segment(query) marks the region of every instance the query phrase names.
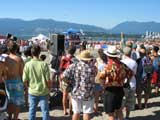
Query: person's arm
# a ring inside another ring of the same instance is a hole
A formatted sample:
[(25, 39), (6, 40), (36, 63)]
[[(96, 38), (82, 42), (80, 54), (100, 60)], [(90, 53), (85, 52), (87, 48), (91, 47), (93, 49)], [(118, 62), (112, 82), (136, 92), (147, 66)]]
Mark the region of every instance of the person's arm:
[(22, 80), (24, 66), (24, 62), (20, 57), (19, 59), (19, 64), (20, 62), (19, 69), (19, 73)]
[(8, 70), (6, 64), (4, 62), (0, 64), (1, 68), (0, 73), (0, 83), (5, 81), (7, 78), (7, 74)]
[(106, 71), (104, 70), (100, 72), (98, 77), (100, 77), (98, 79), (100, 80), (100, 84), (104, 86), (106, 81), (106, 76), (107, 78), (106, 73)]
[(48, 88), (50, 91), (52, 87), (52, 82), (49, 78), (49, 81), (48, 79), (46, 83)]
[(28, 93), (29, 82), (29, 78), (28, 73), (29, 75), (27, 66), (24, 66), (22, 77), (22, 78), (24, 85), (25, 89), (25, 93)]
[(28, 80), (24, 81), (24, 88), (25, 94), (28, 94), (28, 86), (29, 88)]
[(46, 63), (45, 65), (45, 69), (44, 73), (45, 71), (46, 84), (47, 87), (50, 91), (52, 87), (52, 81), (50, 79), (50, 70), (48, 65)]
[(73, 67), (76, 67), (75, 64), (71, 64), (61, 75), (60, 77), (61, 79), (62, 80), (66, 82), (69, 82), (71, 80), (71, 76), (74, 76), (72, 74), (72, 70), (76, 69)]

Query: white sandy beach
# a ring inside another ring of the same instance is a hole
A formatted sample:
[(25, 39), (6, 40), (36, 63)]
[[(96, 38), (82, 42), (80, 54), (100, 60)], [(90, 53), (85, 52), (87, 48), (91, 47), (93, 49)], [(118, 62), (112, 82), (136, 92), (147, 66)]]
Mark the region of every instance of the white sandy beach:
[[(131, 112), (131, 120), (160, 120), (160, 97), (154, 97), (149, 100), (149, 108), (141, 110), (136, 110)], [(62, 107), (56, 107), (58, 108), (54, 108), (54, 110), (50, 111), (50, 113), (52, 120), (71, 120), (71, 117), (69, 116), (64, 116), (63, 114)], [(91, 115), (92, 119), (90, 120), (107, 120), (107, 116), (103, 111), (102, 104), (100, 104), (100, 110), (102, 110), (102, 113), (100, 114), (93, 114)], [(23, 120), (27, 120), (28, 118), (28, 112), (22, 112), (19, 117), (19, 118)], [(37, 120), (41, 120), (42, 119), (41, 116), (40, 108), (37, 112)], [(81, 119), (82, 120), (82, 116)]]

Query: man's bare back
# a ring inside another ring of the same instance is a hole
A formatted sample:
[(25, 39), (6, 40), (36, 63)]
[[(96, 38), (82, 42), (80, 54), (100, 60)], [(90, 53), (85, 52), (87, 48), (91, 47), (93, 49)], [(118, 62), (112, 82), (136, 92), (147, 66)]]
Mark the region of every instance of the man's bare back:
[(15, 55), (11, 54), (10, 54), (6, 61), (6, 62), (8, 69), (8, 73), (7, 78), (8, 80), (17, 79), (21, 79), (23, 70), (23, 65), (24, 67), (23, 60), (19, 57)]

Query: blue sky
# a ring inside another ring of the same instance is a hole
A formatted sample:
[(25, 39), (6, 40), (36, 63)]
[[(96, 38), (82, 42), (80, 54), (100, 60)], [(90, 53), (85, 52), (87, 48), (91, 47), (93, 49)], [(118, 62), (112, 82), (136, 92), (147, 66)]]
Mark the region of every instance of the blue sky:
[(26, 20), (31, 20), (39, 18), (44, 18), (48, 19), (49, 18), (60, 21), (65, 21), (77, 23), (87, 24), (94, 25), (106, 28), (110, 28), (122, 22), (127, 21), (141, 21), (139, 22), (153, 21), (160, 22), (160, 0), (1, 0), (0, 3), (0, 18), (20, 18)]

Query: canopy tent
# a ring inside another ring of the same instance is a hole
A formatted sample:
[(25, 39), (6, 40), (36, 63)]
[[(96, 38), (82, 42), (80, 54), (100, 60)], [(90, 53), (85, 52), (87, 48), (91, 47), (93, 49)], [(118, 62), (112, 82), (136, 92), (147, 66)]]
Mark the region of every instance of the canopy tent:
[(65, 32), (62, 33), (69, 35), (74, 34), (79, 34), (84, 35), (83, 30), (82, 29), (78, 30), (76, 29), (70, 28)]
[(33, 37), (32, 36), (32, 40), (36, 40), (36, 39), (41, 41), (45, 41), (50, 39), (46, 36), (42, 34), (37, 35), (39, 36)]
[(68, 34), (75, 34), (79, 33), (79, 31), (75, 29), (71, 28), (70, 27), (67, 31)]
[(42, 34), (37, 35), (39, 36), (33, 37), (32, 38), (32, 39), (28, 40), (33, 42), (33, 44), (39, 44), (42, 49), (43, 50), (47, 50), (47, 40), (48, 40), (50, 39), (46, 36)]

